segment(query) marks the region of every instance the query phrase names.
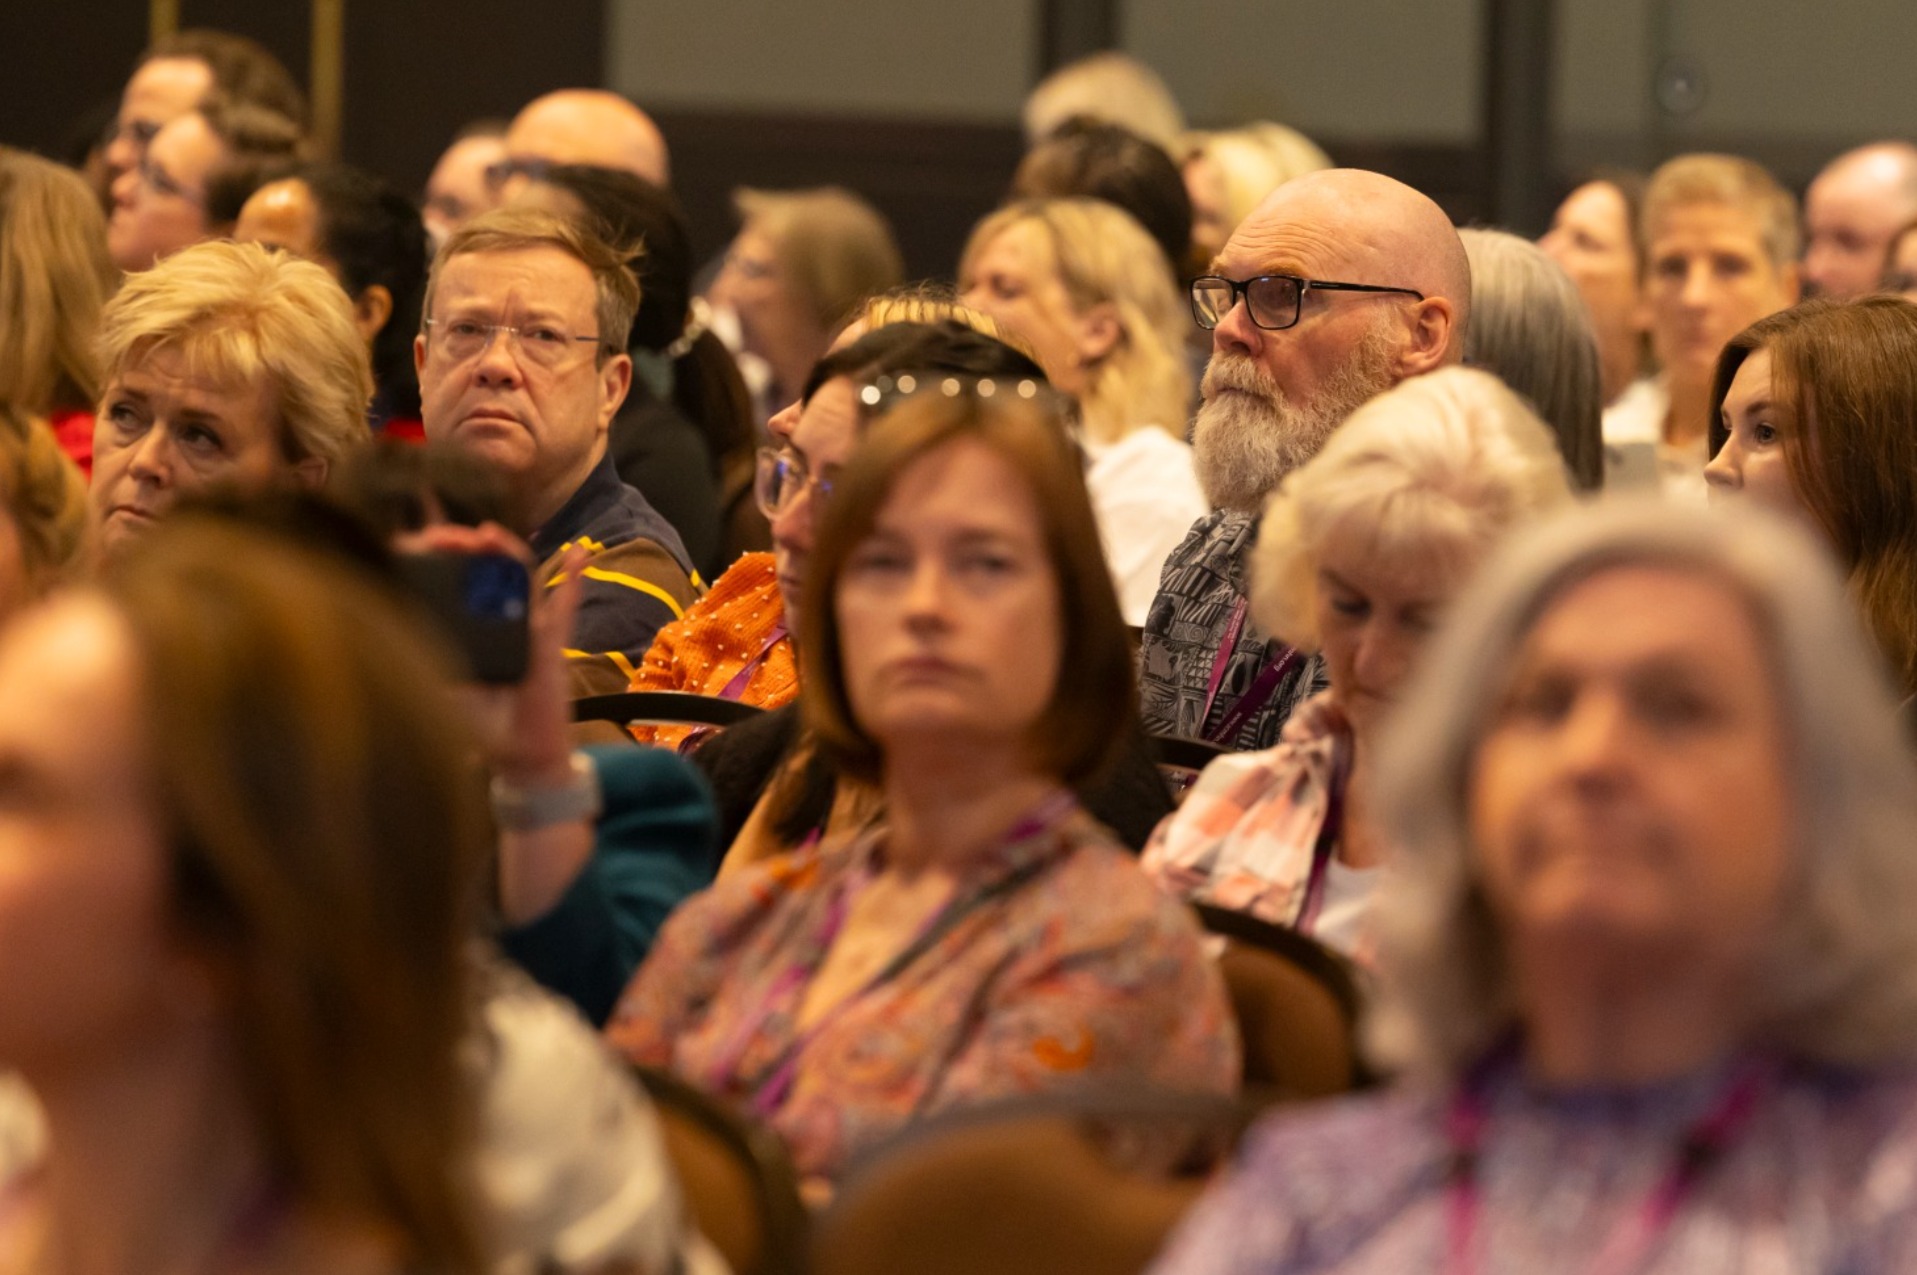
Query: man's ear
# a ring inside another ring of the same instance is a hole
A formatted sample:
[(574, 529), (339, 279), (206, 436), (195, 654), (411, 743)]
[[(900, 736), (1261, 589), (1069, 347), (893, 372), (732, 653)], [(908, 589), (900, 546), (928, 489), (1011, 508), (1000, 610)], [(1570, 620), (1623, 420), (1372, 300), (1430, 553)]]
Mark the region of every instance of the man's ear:
[(1399, 354), (1399, 371), (1402, 379), (1430, 372), (1443, 365), (1454, 340), (1462, 349), (1462, 334), (1456, 331), (1458, 313), (1451, 299), (1439, 296), (1427, 298), (1417, 303), (1412, 310), (1408, 330), (1409, 340)]
[(393, 310), (393, 300), (389, 289), (382, 285), (374, 284), (361, 291), (353, 301), (354, 319), (363, 340), (370, 345), (391, 317)]
[(627, 354), (621, 353), (607, 359), (598, 371), (602, 396), (600, 408), (599, 429), (602, 434), (608, 431), (610, 424), (629, 392), (633, 372), (632, 361)]
[(422, 375), (427, 355), (426, 336), (422, 333), (414, 337), (413, 350), (416, 376)]

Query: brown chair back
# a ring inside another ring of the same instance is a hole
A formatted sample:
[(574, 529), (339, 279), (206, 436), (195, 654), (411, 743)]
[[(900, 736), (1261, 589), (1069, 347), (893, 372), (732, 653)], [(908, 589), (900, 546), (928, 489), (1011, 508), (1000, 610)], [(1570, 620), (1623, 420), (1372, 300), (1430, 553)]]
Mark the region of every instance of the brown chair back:
[(800, 1275), (804, 1268), (808, 1219), (799, 1191), (797, 1176), (786, 1149), (774, 1133), (747, 1120), (719, 1100), (665, 1070), (638, 1066), (635, 1071), (657, 1108), (666, 1147), (697, 1228), (723, 1256), (735, 1275)]
[(1137, 1107), (1104, 1113), (1077, 1100), (1022, 1102), (954, 1117), (909, 1133), (856, 1166), (816, 1229), (811, 1261), (815, 1275), (1130, 1275), (1144, 1271), (1245, 1126), (1245, 1108), (1230, 1100), (1165, 1095), (1166, 1107), (1155, 1112)]
[(1366, 1078), (1358, 1052), (1356, 1030), (1361, 998), (1355, 974), (1346, 959), (1307, 936), (1235, 911), (1202, 904), (1195, 908), (1205, 928), (1225, 941), (1219, 965), (1240, 1031), (1244, 1050), (1243, 1080), (1248, 1090), (1264, 1091), (1277, 1102), (1318, 1098), (1350, 1091)]

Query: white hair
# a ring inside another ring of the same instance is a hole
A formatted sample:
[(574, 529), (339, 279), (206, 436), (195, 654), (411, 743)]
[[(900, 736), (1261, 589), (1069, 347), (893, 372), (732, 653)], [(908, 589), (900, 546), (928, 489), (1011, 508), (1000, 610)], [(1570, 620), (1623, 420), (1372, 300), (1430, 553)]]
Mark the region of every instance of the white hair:
[(1583, 580), (1615, 566), (1654, 565), (1693, 571), (1733, 590), (1747, 604), (1763, 635), (1790, 747), (1783, 770), (1798, 792), (1792, 900), (1765, 937), (1753, 975), (1763, 994), (1753, 1040), (1807, 1060), (1874, 1065), (1917, 1052), (1917, 859), (1910, 841), (1917, 824), (1917, 781), (1884, 676), (1830, 560), (1805, 533), (1760, 510), (1723, 511), (1616, 500), (1598, 503), (1512, 541), (1464, 595), (1416, 676), (1381, 751), (1373, 807), (1395, 850), (1377, 914), (1383, 987), (1367, 1032), (1379, 1060), (1438, 1078), (1455, 1076), (1514, 1022), (1515, 986), (1470, 853), (1467, 813), (1469, 768), (1525, 637), (1552, 601)]
[(1316, 457), (1288, 476), (1268, 505), (1250, 571), (1254, 616), (1263, 629), (1302, 649), (1317, 649), (1316, 601), (1318, 561), (1327, 543), (1362, 538), (1360, 550), (1369, 561), (1413, 560), (1461, 573), (1476, 564), (1496, 538), (1512, 525), (1558, 507), (1572, 499), (1566, 471), (1549, 430), (1525, 402), (1489, 373), (1454, 366), (1403, 382), (1359, 407), (1330, 437)]

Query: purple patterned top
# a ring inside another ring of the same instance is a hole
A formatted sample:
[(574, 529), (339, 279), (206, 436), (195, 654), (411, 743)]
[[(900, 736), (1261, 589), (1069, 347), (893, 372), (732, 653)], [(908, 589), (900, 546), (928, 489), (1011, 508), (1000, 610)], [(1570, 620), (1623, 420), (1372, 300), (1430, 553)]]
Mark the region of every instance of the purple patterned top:
[[(1874, 1076), (1796, 1068), (1767, 1085), (1748, 1123), (1698, 1181), (1638, 1271), (1666, 1275), (1814, 1272), (1848, 1275), (1917, 1270), (1917, 1073)], [(1150, 1275), (1349, 1275), (1444, 1271), (1447, 1263), (1450, 1145), (1443, 1130), (1449, 1098), (1406, 1089), (1270, 1116), (1255, 1129), (1237, 1167), (1202, 1198), (1153, 1267)], [(1509, 1066), (1487, 1088), (1487, 1131), (1475, 1176), (1481, 1196), (1472, 1270), (1490, 1275), (1581, 1270), (1640, 1210), (1670, 1170), (1681, 1134), (1718, 1098), (1728, 1071), (1637, 1091), (1548, 1091), (1529, 1085)]]
[(884, 843), (883, 828), (836, 849), (807, 848), (730, 877), (687, 902), (671, 917), (606, 1028), (611, 1043), (633, 1061), (664, 1065), (751, 1108), (786, 1139), (802, 1174), (834, 1177), (854, 1154), (929, 1113), (984, 1100), (1053, 1090), (1085, 1080), (1129, 1079), (1217, 1093), (1235, 1093), (1239, 1067), (1236, 1031), (1220, 977), (1204, 954), (1196, 922), (1185, 907), (1160, 893), (1106, 829), (1072, 806), (1069, 813), (1007, 843), (973, 867), (960, 892), (990, 895), (901, 970), (802, 1031), (795, 1025), (807, 980), (825, 958), (847, 882), (871, 871)]

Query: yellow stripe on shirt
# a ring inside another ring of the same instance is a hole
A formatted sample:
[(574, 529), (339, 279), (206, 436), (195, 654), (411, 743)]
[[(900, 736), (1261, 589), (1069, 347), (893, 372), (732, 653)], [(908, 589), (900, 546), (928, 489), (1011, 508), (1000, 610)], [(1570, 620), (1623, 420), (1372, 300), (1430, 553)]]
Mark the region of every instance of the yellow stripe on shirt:
[(672, 595), (656, 584), (631, 575), (589, 566), (581, 574), (586, 578), (624, 586), (656, 598), (666, 604), (676, 618), (683, 618), (684, 612), (683, 607)]

